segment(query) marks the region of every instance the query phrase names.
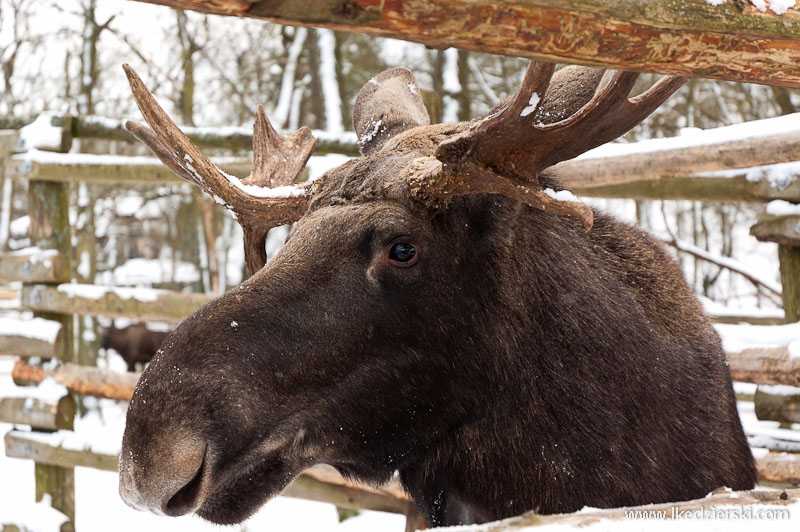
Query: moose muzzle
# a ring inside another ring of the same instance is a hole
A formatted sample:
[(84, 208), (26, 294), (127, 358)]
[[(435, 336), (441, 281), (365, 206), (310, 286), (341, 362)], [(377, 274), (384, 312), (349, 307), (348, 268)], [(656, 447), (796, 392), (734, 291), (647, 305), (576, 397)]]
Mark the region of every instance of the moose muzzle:
[(201, 506), (208, 479), (208, 470), (207, 447), (205, 443), (195, 438), (173, 440), (162, 445), (149, 447), (146, 453), (140, 453), (124, 444), (119, 464), (120, 476), (119, 491), (122, 499), (130, 506), (138, 510), (148, 510), (157, 514), (172, 516), (178, 516), (193, 512)]

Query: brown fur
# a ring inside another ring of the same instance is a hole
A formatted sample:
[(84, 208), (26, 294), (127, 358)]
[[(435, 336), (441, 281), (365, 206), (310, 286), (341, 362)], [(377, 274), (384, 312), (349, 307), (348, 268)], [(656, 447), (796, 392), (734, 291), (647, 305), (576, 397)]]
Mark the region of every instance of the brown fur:
[[(461, 130), (461, 125), (419, 126), (365, 148), (366, 155), (327, 173), (317, 181), (308, 213), (297, 223), (283, 249), (267, 266), (242, 285), (202, 308), (177, 328), (142, 377), (130, 405), (121, 458), (121, 493), (129, 504), (176, 515), (193, 511), (218, 524), (242, 521), (311, 464), (330, 463), (346, 476), (378, 484), (397, 471), (430, 526), (489, 521), (535, 509), (544, 513), (693, 499), (721, 486), (747, 490), (755, 483), (755, 468), (737, 413), (731, 382), (719, 338), (664, 247), (640, 230), (596, 211), (594, 229), (586, 231), (577, 220), (536, 210), (504, 197), (485, 195), (458, 197), (447, 207), (437, 208), (412, 200), (404, 180), (408, 162), (433, 153), (440, 140)], [(387, 261), (387, 247), (398, 239), (415, 244), (420, 258), (412, 267), (398, 268)], [(551, 176), (544, 184), (558, 186)]]

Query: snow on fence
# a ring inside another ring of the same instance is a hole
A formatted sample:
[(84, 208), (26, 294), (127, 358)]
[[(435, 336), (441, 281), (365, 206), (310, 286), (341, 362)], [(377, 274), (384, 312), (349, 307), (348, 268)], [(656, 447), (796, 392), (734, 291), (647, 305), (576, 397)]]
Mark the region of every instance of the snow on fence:
[[(9, 177), (28, 179), (33, 248), (0, 256), (0, 281), (21, 281), (20, 307), (48, 319), (0, 320), (0, 352), (21, 355), (12, 372), (18, 384), (44, 383), (24, 394), (0, 398), (0, 421), (30, 424), (34, 432), (11, 431), (5, 438), (7, 454), (36, 461), (37, 500), (47, 499), (68, 518), (67, 529), (74, 524), (74, 466), (116, 471), (118, 450), (100, 449), (71, 429), (75, 409), (70, 392), (127, 401), (139, 376), (76, 365), (73, 353), (73, 314), (178, 322), (212, 298), (208, 295), (179, 293), (162, 290), (103, 287), (70, 283), (72, 267), (67, 192), (70, 182), (103, 183), (175, 183), (180, 182), (153, 158), (73, 154), (44, 151), (37, 147), (68, 149), (74, 137), (132, 140), (120, 122), (92, 116), (88, 118), (40, 118), (28, 132), (27, 148), (21, 154), (16, 132), (0, 131), (0, 169)], [(671, 199), (800, 202), (800, 155), (800, 114), (701, 132), (676, 138), (602, 147), (558, 166), (566, 183), (583, 195)], [(771, 338), (766, 347), (734, 339), (727, 345), (731, 374), (736, 381), (762, 385), (748, 393), (755, 403), (740, 403), (741, 415), (777, 420), (787, 427), (800, 421), (800, 351), (794, 324), (752, 330), (757, 339)], [(285, 495), (330, 502), (344, 508), (373, 509), (406, 514), (412, 527), (419, 515), (399, 486), (376, 490), (347, 482), (330, 470), (314, 470), (304, 475), (285, 491)], [(745, 426), (756, 455), (760, 479), (784, 485), (800, 483), (800, 433), (782, 428), (763, 430)], [(800, 214), (780, 203), (764, 217), (765, 228), (752, 230), (755, 236), (780, 242), (782, 272), (800, 264), (798, 241), (792, 239)], [(193, 128), (188, 135), (203, 146), (237, 152), (248, 149), (252, 134), (240, 128)], [(340, 153), (312, 157), (309, 164), (312, 178), (356, 153), (355, 135), (338, 133), (328, 137), (315, 133), (323, 149)], [(517, 530), (539, 523), (572, 523), (615, 518), (623, 511), (616, 509), (562, 516), (525, 516), (485, 530)], [(788, 492), (785, 498), (748, 492), (734, 495), (722, 493), (703, 500), (705, 504), (724, 504), (730, 499), (775, 506), (798, 503), (798, 492)], [(781, 288), (770, 284), (773, 293), (782, 293), (789, 321), (800, 320), (800, 288), (796, 279), (783, 275)], [(217, 161), (233, 175), (247, 175), (251, 161), (230, 156)], [(754, 322), (774, 323), (784, 321), (772, 315), (750, 318)], [(58, 359), (56, 364), (35, 364), (27, 358)], [(59, 398), (45, 392), (54, 388), (62, 394)], [(718, 321), (743, 319), (724, 315)], [(678, 505), (693, 507), (696, 501)]]

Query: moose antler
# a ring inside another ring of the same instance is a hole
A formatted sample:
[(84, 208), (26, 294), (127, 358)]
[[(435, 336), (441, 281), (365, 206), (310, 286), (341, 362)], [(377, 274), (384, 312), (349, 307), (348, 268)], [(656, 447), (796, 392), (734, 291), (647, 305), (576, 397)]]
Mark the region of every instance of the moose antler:
[(300, 175), (317, 142), (306, 127), (286, 137), (279, 135), (269, 122), (262, 106), (258, 106), (253, 136), (254, 166), (250, 176), (242, 180), (225, 173), (207, 158), (174, 123), (160, 106), (133, 69), (127, 65), (123, 65), (137, 104), (149, 127), (130, 121), (126, 123), (127, 129), (148, 147), (176, 175), (201, 188), (234, 214), (244, 230), (245, 260), (252, 275), (266, 263), (265, 241), (267, 233), (272, 227), (293, 222), (302, 217), (308, 206), (308, 187), (293, 184)]
[(461, 133), (441, 143), (436, 150), (437, 161), (421, 161), (411, 173), (412, 192), (424, 199), (447, 203), (452, 196), (481, 193), (503, 194), (542, 209), (579, 218), (587, 229), (592, 227), (592, 212), (589, 207), (571, 199), (569, 193), (544, 190), (538, 179), (543, 170), (561, 161), (567, 160), (618, 137), (640, 122), (686, 82), (684, 77), (664, 77), (646, 92), (632, 99), (627, 96), (638, 78), (638, 73), (616, 72), (602, 89), (595, 91), (603, 74), (602, 70), (584, 67), (568, 67), (555, 74), (553, 63), (531, 62), (526, 71), (522, 85), (512, 97), (498, 105), (484, 117), (473, 122)]

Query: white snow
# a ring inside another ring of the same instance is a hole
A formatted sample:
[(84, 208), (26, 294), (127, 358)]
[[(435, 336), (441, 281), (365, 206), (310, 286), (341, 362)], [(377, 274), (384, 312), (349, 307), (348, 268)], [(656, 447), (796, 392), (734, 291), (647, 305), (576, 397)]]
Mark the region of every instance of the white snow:
[(766, 208), (766, 213), (775, 216), (800, 215), (800, 204), (795, 204), (782, 200), (774, 200), (769, 202)]
[(52, 502), (50, 494), (45, 494), (40, 502), (35, 502), (29, 501), (16, 504), (10, 504), (6, 505), (0, 518), (0, 522), (4, 525), (14, 525), (26, 532), (56, 532), (60, 530), (62, 525), (68, 521), (68, 517), (51, 506)]
[(664, 150), (678, 149), (702, 145), (711, 145), (738, 140), (752, 139), (779, 134), (790, 133), (800, 134), (800, 113), (794, 113), (773, 118), (751, 121), (723, 127), (704, 130), (700, 130), (690, 135), (653, 139), (632, 143), (609, 143), (589, 151), (577, 157), (576, 159), (586, 159), (628, 155)]
[(44, 149), (56, 150), (61, 148), (62, 130), (60, 127), (51, 126), (52, 116), (48, 114), (41, 114), (30, 124), (20, 129), (19, 135), (19, 150)]
[(754, 6), (760, 11), (762, 12), (766, 12), (767, 8), (765, 0), (750, 0), (750, 3)]
[(767, 394), (772, 395), (793, 396), (800, 395), (800, 388), (792, 386), (784, 385), (759, 385), (759, 390)]
[(29, 232), (30, 222), (30, 215), (25, 215), (20, 217), (19, 217), (10, 222), (9, 227), (11, 235), (16, 238), (21, 238), (27, 236)]
[(544, 188), (543, 193), (557, 201), (572, 202), (580, 202), (580, 200), (571, 192), (567, 190), (561, 190), (557, 192), (550, 188)]
[(231, 321), (230, 326), (232, 328), (236, 329), (238, 326), (239, 325), (237, 321), (233, 320), (235, 321)]
[(267, 198), (283, 198), (300, 197), (306, 194), (306, 188), (301, 185), (288, 185), (271, 188), (243, 184), (238, 177), (222, 172), (229, 182), (241, 190), (254, 197)]
[(522, 117), (526, 117), (535, 111), (540, 101), (539, 93), (533, 92), (529, 100), (528, 105), (521, 111), (520, 116)]
[(56, 382), (53, 378), (49, 377), (36, 386), (17, 386), (13, 381), (0, 388), (0, 396), (6, 398), (26, 398), (37, 399), (45, 402), (54, 404), (69, 393), (65, 386)]
[(715, 324), (714, 326), (722, 338), (723, 346), (726, 352), (738, 352), (746, 348), (755, 347), (773, 347), (788, 346), (800, 340), (800, 322), (782, 325), (752, 325), (744, 323), (735, 325), (725, 324)]
[(751, 452), (752, 454), (755, 459), (759, 459), (764, 457), (769, 453), (769, 449), (765, 448), (751, 448)]
[(144, 203), (144, 199), (140, 196), (136, 195), (129, 195), (127, 196), (118, 197), (116, 203), (116, 210), (117, 216), (123, 217), (130, 216), (134, 216), (141, 208)]
[(122, 299), (133, 299), (143, 302), (150, 302), (157, 301), (159, 295), (169, 293), (168, 291), (149, 288), (111, 287), (86, 284), (67, 283), (58, 285), (58, 291), (66, 294), (70, 297), (77, 297), (97, 300), (102, 298), (108, 294), (113, 294)]
[(795, 6), (797, 0), (769, 0), (769, 7), (775, 14), (781, 15), (787, 12), (791, 8)]
[(783, 319), (785, 315), (784, 311), (780, 308), (753, 307), (741, 308), (732, 307), (718, 302), (703, 296), (697, 296), (703, 305), (706, 314), (717, 316), (745, 316), (761, 318), (768, 318)]
[(372, 129), (364, 132), (358, 139), (359, 144), (365, 144), (371, 141), (379, 132), (380, 127), (382, 124), (382, 120), (375, 121), (373, 116), (372, 121)]
[(309, 173), (309, 179), (312, 180), (316, 179), (329, 170), (337, 167), (352, 159), (353, 157), (345, 155), (332, 153), (321, 156), (312, 156), (308, 161), (307, 166)]
[(113, 270), (113, 285), (132, 285), (137, 286), (158, 284), (170, 282), (185, 283), (193, 283), (199, 281), (200, 275), (196, 266), (192, 263), (184, 261), (170, 261), (167, 256), (164, 260), (139, 258), (130, 259)]
[(26, 152), (15, 155), (11, 158), (21, 161), (45, 164), (72, 165), (161, 165), (161, 163), (156, 157), (102, 155), (71, 153), (59, 153), (31, 149)]
[(716, 6), (724, 4), (727, 0), (706, 0), (707, 3), (711, 5)]
[[(771, 187), (781, 191), (787, 189), (791, 184), (795, 182), (800, 174), (800, 161), (752, 167), (746, 169), (745, 176), (748, 182), (758, 183), (765, 180), (770, 183)], [(713, 172), (696, 174), (697, 176), (712, 175), (719, 177), (736, 177), (741, 174), (742, 170), (730, 170), (714, 173)]]
[(0, 319), (0, 335), (10, 335), (19, 336), (49, 342), (54, 342), (61, 329), (61, 324), (56, 321), (48, 320), (43, 318), (19, 319), (4, 317)]
[(792, 341), (788, 345), (789, 355), (791, 359), (800, 358), (800, 339)]

